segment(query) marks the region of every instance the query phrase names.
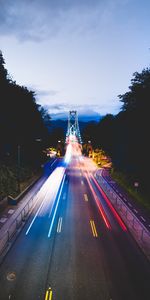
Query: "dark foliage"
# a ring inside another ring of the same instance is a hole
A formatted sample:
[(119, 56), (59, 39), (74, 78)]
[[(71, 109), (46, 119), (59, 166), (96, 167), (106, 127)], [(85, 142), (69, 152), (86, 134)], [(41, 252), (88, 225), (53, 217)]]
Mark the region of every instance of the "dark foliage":
[(5, 64), (2, 53), (0, 51), (0, 138), (0, 160), (4, 161), (8, 156), (15, 160), (17, 155), (18, 144), (20, 146), (21, 162), (29, 163), (35, 165), (41, 163), (42, 156), (41, 158), (42, 149), (47, 145), (49, 136), (45, 123), (49, 121), (49, 117), (46, 111), (38, 105), (36, 104), (34, 91), (30, 91), (25, 87), (17, 85), (16, 82), (12, 81), (8, 74), (7, 70), (5, 68)]
[(89, 134), (92, 141), (97, 147), (100, 147), (107, 152), (112, 159), (114, 167), (118, 170), (126, 174), (131, 184), (133, 185), (134, 181), (139, 181), (139, 189), (148, 196), (149, 192), (149, 182), (150, 150), (149, 136), (150, 120), (149, 116), (150, 106), (150, 69), (145, 69), (140, 73), (134, 73), (131, 81), (131, 85), (128, 92), (122, 95), (119, 95), (120, 100), (123, 104), (121, 112), (117, 116), (110, 115), (106, 115), (98, 124), (93, 127), (87, 128), (86, 129)]

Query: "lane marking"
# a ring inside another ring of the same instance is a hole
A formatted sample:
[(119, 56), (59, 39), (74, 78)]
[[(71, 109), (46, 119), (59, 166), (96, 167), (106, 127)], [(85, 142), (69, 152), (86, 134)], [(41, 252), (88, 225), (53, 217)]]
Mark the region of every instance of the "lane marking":
[(87, 203), (88, 200), (88, 198), (87, 194), (84, 194), (84, 199)]
[(15, 210), (13, 209), (9, 209), (8, 214), (13, 214)]
[(64, 184), (65, 178), (66, 178), (66, 174), (65, 174), (62, 182), (60, 191), (58, 197), (54, 212), (52, 220), (50, 226), (48, 234), (48, 238), (50, 238), (51, 233), (55, 218), (58, 206), (60, 200), (61, 194)]
[(62, 217), (60, 217), (58, 221), (57, 232), (60, 233), (62, 228)]
[(5, 223), (8, 218), (4, 217), (2, 217), (1, 219), (0, 217), (0, 222), (3, 223)]
[(131, 208), (132, 207), (131, 203), (128, 202), (128, 204)]
[(51, 300), (52, 298), (52, 289), (49, 287), (47, 291), (46, 290), (45, 300)]
[(95, 237), (98, 237), (98, 235), (94, 221), (93, 222), (93, 226), (95, 234)]
[(63, 199), (64, 201), (66, 197), (66, 193), (64, 193), (63, 195)]
[(84, 185), (83, 179), (82, 181), (81, 179), (81, 184)]
[(91, 230), (92, 228), (92, 233), (94, 237), (98, 237), (97, 231), (96, 228), (94, 221), (95, 220), (90, 220)]
[(53, 166), (53, 165), (56, 161), (58, 159), (53, 160), (55, 161), (50, 165), (50, 167)]
[(90, 219), (90, 223), (92, 231), (93, 236), (95, 237), (95, 235), (92, 222)]
[(145, 223), (146, 221), (141, 215), (140, 217)]
[(133, 208), (134, 212), (138, 213), (138, 212), (135, 208), (134, 210)]

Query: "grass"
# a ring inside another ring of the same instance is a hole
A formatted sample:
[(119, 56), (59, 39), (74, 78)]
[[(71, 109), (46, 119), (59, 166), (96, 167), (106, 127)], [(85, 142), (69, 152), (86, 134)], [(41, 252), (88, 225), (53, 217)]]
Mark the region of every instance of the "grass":
[(145, 195), (139, 192), (133, 187), (129, 181), (129, 180), (126, 175), (120, 172), (115, 170), (112, 167), (111, 172), (111, 177), (126, 191), (129, 195), (130, 196), (136, 201), (150, 212), (150, 201), (148, 195)]
[[(1, 163), (0, 172), (0, 200), (1, 200), (6, 196), (11, 195), (9, 196), (16, 197), (18, 194), (18, 175), (17, 168), (15, 164), (6, 165)], [(40, 171), (34, 170), (29, 166), (21, 166), (20, 169), (20, 193), (36, 179), (40, 176)]]

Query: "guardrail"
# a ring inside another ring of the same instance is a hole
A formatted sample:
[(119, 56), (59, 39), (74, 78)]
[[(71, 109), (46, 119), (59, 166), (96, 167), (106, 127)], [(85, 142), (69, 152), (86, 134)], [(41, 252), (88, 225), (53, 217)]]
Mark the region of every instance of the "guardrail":
[(119, 196), (111, 187), (108, 183), (101, 175), (96, 172), (95, 176), (97, 180), (108, 197), (120, 215), (138, 244), (150, 261), (150, 233), (147, 229), (140, 221), (130, 209), (122, 200)]
[(6, 228), (2, 228), (0, 236), (0, 256), (8, 245), (9, 247), (10, 240), (12, 239), (16, 232), (18, 232), (21, 227), (25, 224), (25, 221), (32, 211), (35, 205), (37, 204), (38, 200), (38, 193), (41, 187), (39, 189), (34, 196), (30, 197), (27, 203), (23, 206), (23, 205), (13, 214), (11, 219), (10, 219), (6, 225)]
[[(25, 223), (25, 221), (32, 211), (34, 207), (38, 202), (38, 193), (40, 190), (43, 184), (42, 181), (39, 188), (37, 188), (37, 189), (34, 195), (34, 196), (29, 197), (29, 198), (24, 205), (22, 203), (21, 207), (16, 210), (16, 211), (2, 228), (0, 232), (0, 256), (8, 245), (9, 246), (11, 240), (15, 235), (22, 227)], [(18, 198), (23, 198), (27, 191), (31, 191), (30, 190), (35, 183), (40, 179), (40, 177), (36, 179), (30, 185), (16, 198), (9, 199), (17, 203), (18, 201)], [(56, 162), (56, 159), (55, 159), (50, 166), (51, 169), (52, 165)], [(50, 175), (49, 172), (45, 178), (46, 178)], [(45, 181), (45, 179), (42, 180)]]

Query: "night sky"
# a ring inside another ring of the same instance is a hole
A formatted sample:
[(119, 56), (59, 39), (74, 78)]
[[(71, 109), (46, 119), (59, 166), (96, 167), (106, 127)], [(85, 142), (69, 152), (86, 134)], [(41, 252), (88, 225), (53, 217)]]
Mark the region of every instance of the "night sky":
[(128, 89), (132, 75), (136, 71), (140, 71), (145, 67), (149, 67), (150, 57), (150, 1), (146, 0), (44, 0), (0, 0), (0, 46), (6, 63), (6, 67), (14, 80), (19, 84), (24, 85), (36, 91), (37, 97), (37, 102), (47, 107), (51, 115), (56, 116), (61, 113), (61, 117), (67, 111), (71, 109), (76, 109), (83, 114), (98, 114), (103, 115), (107, 113), (117, 114), (121, 107), (118, 97), (117, 99), (118, 94), (125, 93)]

